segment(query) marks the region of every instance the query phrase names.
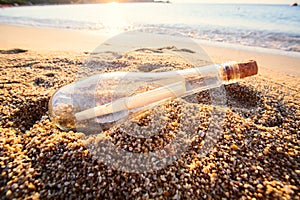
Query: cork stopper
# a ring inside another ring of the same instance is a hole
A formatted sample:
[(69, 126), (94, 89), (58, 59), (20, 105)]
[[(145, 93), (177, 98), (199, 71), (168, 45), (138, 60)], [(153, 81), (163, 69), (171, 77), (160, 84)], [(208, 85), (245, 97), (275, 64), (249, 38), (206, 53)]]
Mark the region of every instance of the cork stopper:
[(240, 79), (251, 76), (256, 75), (258, 72), (258, 67), (256, 61), (250, 60), (251, 61), (240, 63), (233, 63), (223, 64), (221, 70), (221, 76), (222, 80), (227, 82), (231, 82), (235, 80)]
[(255, 75), (258, 73), (258, 67), (256, 61), (250, 60), (250, 61), (243, 63), (238, 63), (240, 74), (240, 78), (243, 78)]

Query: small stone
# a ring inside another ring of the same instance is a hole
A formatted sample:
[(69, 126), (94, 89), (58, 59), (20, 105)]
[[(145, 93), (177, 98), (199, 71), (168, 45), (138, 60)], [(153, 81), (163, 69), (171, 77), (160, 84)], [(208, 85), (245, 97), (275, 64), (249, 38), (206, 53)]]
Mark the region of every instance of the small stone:
[(224, 135), (224, 138), (228, 140), (232, 138), (230, 135)]
[(263, 187), (263, 185), (262, 184), (258, 184), (257, 187), (257, 188), (262, 189)]
[(230, 146), (231, 149), (238, 150), (238, 146), (234, 144)]
[(29, 189), (34, 190), (36, 189), (35, 185), (33, 183), (29, 183), (28, 186)]
[(33, 168), (29, 168), (28, 171), (29, 173), (33, 173), (34, 171), (34, 169)]
[(261, 198), (264, 196), (260, 193), (257, 193), (257, 195), (260, 199)]
[(161, 175), (160, 177), (162, 181), (165, 181), (163, 182), (167, 181), (164, 175)]
[(10, 197), (12, 195), (12, 191), (10, 190), (9, 189), (6, 193), (6, 197)]
[(246, 179), (248, 176), (247, 174), (242, 174), (241, 176)]
[(169, 196), (169, 193), (166, 189), (164, 192), (164, 196), (167, 197)]

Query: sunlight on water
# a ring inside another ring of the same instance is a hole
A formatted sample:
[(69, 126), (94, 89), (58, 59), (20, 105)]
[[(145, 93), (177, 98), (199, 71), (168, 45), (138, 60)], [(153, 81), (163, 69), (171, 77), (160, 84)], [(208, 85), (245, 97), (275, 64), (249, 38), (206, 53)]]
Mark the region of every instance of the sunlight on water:
[(109, 33), (114, 34), (112, 35), (117, 34), (123, 32), (123, 31), (128, 25), (129, 24), (125, 21), (123, 11), (120, 4), (115, 2), (113, 2), (107, 4), (107, 8), (106, 12), (102, 17), (102, 22), (103, 26), (107, 28)]
[(100, 31), (113, 35), (128, 30), (141, 29), (144, 31), (175, 35), (179, 34), (199, 39), (213, 41), (235, 43), (244, 45), (257, 46), (279, 49), (287, 51), (300, 51), (300, 8), (289, 7), (288, 5), (258, 5), (226, 4), (222, 5), (212, 4), (171, 4), (149, 3), (123, 3), (110, 2), (112, 3), (100, 4), (62, 5), (19, 7), (0, 9), (0, 23), (40, 27), (47, 27), (79, 30)]

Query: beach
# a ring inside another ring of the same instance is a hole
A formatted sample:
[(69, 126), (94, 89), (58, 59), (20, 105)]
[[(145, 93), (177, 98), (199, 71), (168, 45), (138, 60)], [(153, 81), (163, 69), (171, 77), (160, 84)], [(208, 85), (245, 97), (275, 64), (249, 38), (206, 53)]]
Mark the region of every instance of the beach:
[[(145, 153), (154, 152), (165, 146), (177, 137), (182, 145), (188, 143), (187, 148), (172, 162), (157, 170), (140, 172), (132, 172), (119, 170), (122, 163), (108, 157), (105, 163), (98, 159), (101, 154), (110, 155), (109, 148), (101, 149), (100, 153), (89, 148), (83, 134), (75, 131), (61, 131), (49, 118), (48, 102), (51, 96), (57, 89), (76, 80), (76, 75), (82, 68), (87, 59), (92, 55), (98, 45), (105, 43), (111, 36), (94, 34), (89, 32), (80, 31), (7, 25), (0, 25), (1, 34), (0, 43), (0, 94), (0, 149), (1, 176), (0, 183), (1, 198), (38, 199), (59, 199), (74, 198), (85, 199), (254, 199), (299, 199), (300, 164), (299, 154), (300, 100), (300, 58), (297, 53), (258, 48), (245, 48), (198, 41), (200, 46), (215, 64), (233, 60), (240, 62), (256, 59), (259, 67), (258, 75), (246, 78), (238, 82), (223, 87), (226, 98), (222, 105), (214, 104), (213, 91), (205, 91), (182, 98), (169, 101), (140, 115), (128, 120), (101, 133), (100, 143), (107, 140), (129, 152)], [(183, 69), (190, 67), (179, 59), (167, 56), (165, 50), (178, 51), (175, 47), (162, 47), (161, 48), (144, 50), (117, 57), (113, 65), (108, 65), (105, 72), (124, 71), (156, 72)], [(135, 139), (140, 133), (148, 134), (147, 130), (156, 130), (151, 142)], [(206, 153), (204, 145), (211, 133), (217, 133), (212, 147)], [(185, 140), (185, 135), (195, 136)]]

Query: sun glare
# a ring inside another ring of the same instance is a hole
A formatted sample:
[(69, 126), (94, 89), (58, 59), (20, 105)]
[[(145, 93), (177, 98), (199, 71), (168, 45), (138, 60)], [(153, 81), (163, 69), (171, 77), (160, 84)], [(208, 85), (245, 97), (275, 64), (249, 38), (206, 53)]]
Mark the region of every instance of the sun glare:
[(108, 3), (107, 6), (107, 13), (110, 13), (107, 15), (102, 17), (106, 18), (105, 19), (104, 22), (104, 26), (108, 28), (110, 34), (117, 34), (123, 31), (123, 30), (127, 25), (126, 19), (124, 19), (123, 11), (122, 10), (119, 3), (116, 1), (110, 1), (109, 5)]

